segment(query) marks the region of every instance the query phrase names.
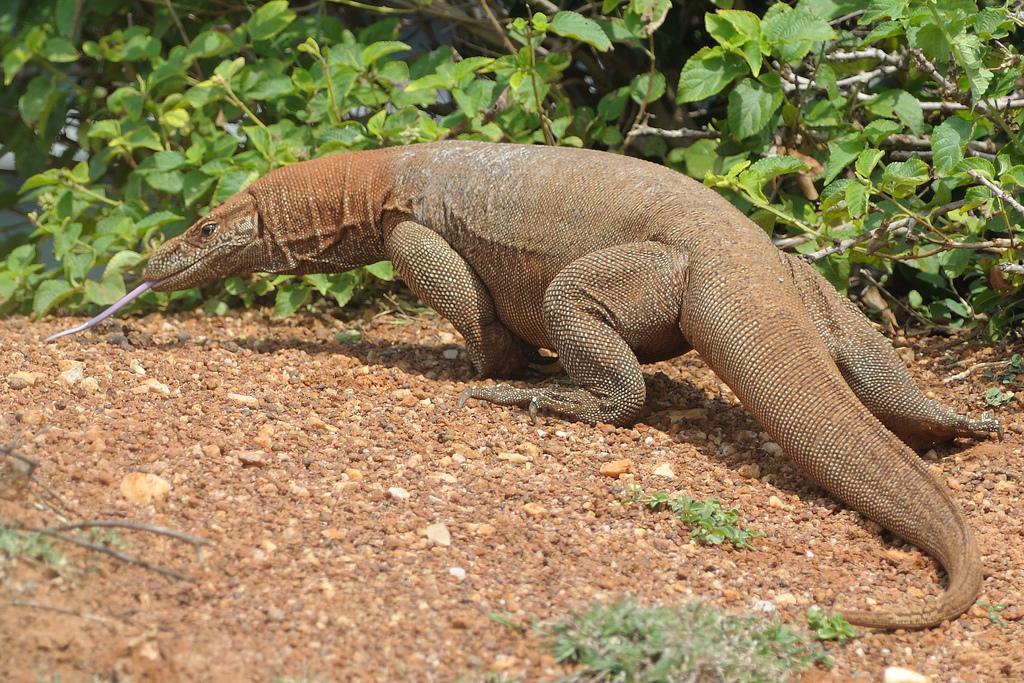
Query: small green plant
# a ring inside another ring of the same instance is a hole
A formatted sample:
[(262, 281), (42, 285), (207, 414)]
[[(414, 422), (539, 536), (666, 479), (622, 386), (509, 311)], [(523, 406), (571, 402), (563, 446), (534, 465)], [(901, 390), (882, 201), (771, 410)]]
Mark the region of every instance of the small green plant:
[(671, 496), (662, 490), (646, 495), (640, 486), (634, 484), (630, 489), (630, 497), (627, 502), (643, 505), (653, 510), (670, 509), (677, 518), (685, 524), (692, 527), (691, 537), (699, 543), (710, 545), (718, 545), (728, 541), (735, 549), (746, 549), (752, 547), (752, 540), (763, 536), (762, 532), (735, 526), (739, 521), (739, 511), (735, 508), (723, 508), (720, 502), (714, 499), (696, 500), (686, 496)]
[(594, 605), (582, 614), (574, 614), (549, 630), (552, 652), (558, 661), (579, 665), (564, 681), (629, 681), (637, 683), (689, 680), (721, 680), (741, 682), (781, 681), (813, 664), (832, 666), (828, 655), (790, 627), (753, 616), (731, 615), (699, 601), (676, 606), (643, 606), (625, 598), (608, 606)]
[(116, 531), (107, 529), (97, 528), (91, 528), (85, 531), (85, 540), (91, 543), (113, 549), (124, 549), (128, 547), (127, 543)]
[(1007, 607), (1003, 604), (999, 603), (993, 604), (987, 601), (980, 601), (978, 605), (986, 610), (988, 619), (991, 623), (1001, 627), (1005, 627), (1008, 626), (1008, 622), (999, 615)]
[(1000, 407), (1005, 405), (1011, 401), (1015, 396), (1015, 393), (1011, 391), (1003, 391), (997, 387), (991, 387), (986, 392), (984, 398), (987, 405), (994, 407)]
[(12, 558), (25, 557), (37, 560), (50, 565), (55, 565), (63, 562), (63, 557), (46, 537), (37, 533), (27, 532), (0, 524), (0, 553)]
[(523, 626), (517, 624), (511, 614), (507, 611), (497, 612), (492, 611), (487, 614), (489, 619), (498, 624), (521, 635), (525, 633), (526, 631)]
[(991, 368), (985, 371), (984, 376), (989, 379), (995, 380), (1004, 385), (1010, 384), (1015, 381), (1018, 375), (1024, 374), (1024, 357), (1020, 354), (1013, 354), (1005, 367), (1002, 371), (996, 374), (995, 369)]
[(857, 637), (857, 633), (853, 626), (839, 613), (827, 613), (819, 607), (811, 607), (806, 614), (807, 624), (819, 640), (833, 640), (843, 643), (848, 639)]

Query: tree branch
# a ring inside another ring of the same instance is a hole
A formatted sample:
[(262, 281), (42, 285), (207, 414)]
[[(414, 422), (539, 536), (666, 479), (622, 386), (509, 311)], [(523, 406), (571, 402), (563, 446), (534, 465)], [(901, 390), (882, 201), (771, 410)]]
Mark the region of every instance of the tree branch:
[(631, 130), (633, 135), (658, 135), (662, 137), (676, 139), (717, 139), (722, 136), (718, 131), (685, 128), (675, 129), (666, 129), (651, 127), (645, 123), (636, 124)]
[(1011, 206), (1024, 217), (1024, 206), (1003, 189), (986, 178), (982, 174), (972, 169), (967, 172), (974, 180), (988, 188), (991, 192)]

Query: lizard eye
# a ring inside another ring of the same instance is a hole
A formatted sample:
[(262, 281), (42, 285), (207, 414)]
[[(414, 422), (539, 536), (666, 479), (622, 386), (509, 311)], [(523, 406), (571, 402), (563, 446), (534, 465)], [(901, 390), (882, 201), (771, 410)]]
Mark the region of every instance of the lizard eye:
[(218, 226), (214, 223), (205, 223), (200, 229), (200, 234), (203, 238), (207, 238), (211, 236), (215, 231)]

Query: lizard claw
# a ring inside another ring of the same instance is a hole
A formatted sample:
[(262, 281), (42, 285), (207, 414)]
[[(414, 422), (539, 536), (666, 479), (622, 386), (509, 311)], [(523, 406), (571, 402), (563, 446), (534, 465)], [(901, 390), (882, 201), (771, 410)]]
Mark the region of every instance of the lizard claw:
[(995, 432), (999, 441), (1004, 441), (1004, 429), (1002, 423), (996, 419), (991, 417), (982, 417), (981, 419), (970, 421), (969, 426), (972, 431), (979, 435)]
[(535, 426), (537, 424), (540, 407), (539, 396), (534, 396), (530, 401), (528, 405), (528, 412), (532, 422)]
[(468, 399), (473, 397), (472, 389), (465, 389), (460, 395), (457, 400), (456, 409), (462, 409), (465, 405)]

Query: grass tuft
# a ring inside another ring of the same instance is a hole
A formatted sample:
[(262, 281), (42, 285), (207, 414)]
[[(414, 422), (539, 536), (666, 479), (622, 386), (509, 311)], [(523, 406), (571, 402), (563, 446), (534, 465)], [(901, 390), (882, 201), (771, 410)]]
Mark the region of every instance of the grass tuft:
[(55, 565), (63, 562), (63, 556), (52, 544), (49, 539), (42, 535), (37, 533), (22, 531), (12, 527), (0, 524), (0, 553), (11, 558), (25, 557), (43, 562), (50, 565)]
[(553, 654), (559, 662), (576, 664), (577, 668), (565, 679), (566, 683), (589, 681), (628, 681), (632, 683), (665, 683), (677, 681), (725, 681), (747, 683), (783, 681), (814, 664), (832, 666), (829, 656), (805, 636), (787, 626), (755, 616), (732, 615), (699, 601), (676, 606), (643, 606), (630, 599), (624, 599), (607, 606), (596, 605), (550, 628)]
[(679, 520), (692, 528), (691, 537), (698, 542), (707, 545), (719, 545), (726, 541), (737, 549), (747, 549), (752, 547), (752, 540), (763, 536), (762, 532), (736, 526), (739, 521), (739, 511), (735, 508), (724, 508), (719, 501), (713, 499), (705, 500), (696, 500), (686, 496), (671, 496), (662, 490), (646, 495), (640, 486), (635, 484), (630, 487), (630, 497), (627, 502), (643, 505), (653, 510), (670, 509)]

